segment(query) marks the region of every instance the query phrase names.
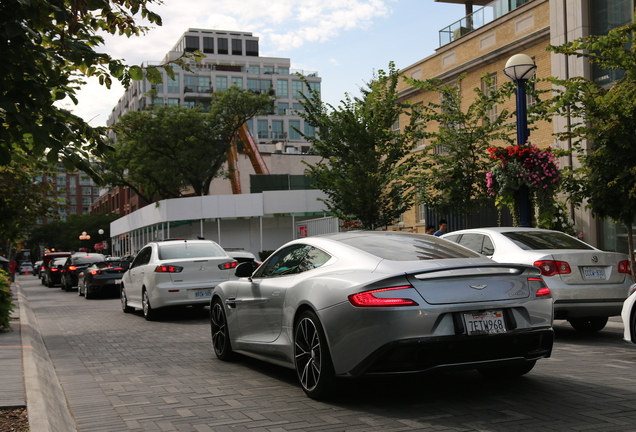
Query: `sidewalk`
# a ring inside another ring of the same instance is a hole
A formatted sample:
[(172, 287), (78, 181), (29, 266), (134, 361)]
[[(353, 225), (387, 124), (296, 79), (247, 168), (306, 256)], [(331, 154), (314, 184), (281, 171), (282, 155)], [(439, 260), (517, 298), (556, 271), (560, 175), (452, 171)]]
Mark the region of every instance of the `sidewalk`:
[(0, 375), (2, 382), (0, 389), (0, 408), (27, 407), (30, 431), (41, 432), (78, 431), (71, 414), (57, 374), (40, 333), (36, 318), (29, 306), (28, 298), (21, 292), (18, 278), (10, 287), (16, 299), (12, 317), (16, 318), (12, 323), (13, 331), (0, 333)]

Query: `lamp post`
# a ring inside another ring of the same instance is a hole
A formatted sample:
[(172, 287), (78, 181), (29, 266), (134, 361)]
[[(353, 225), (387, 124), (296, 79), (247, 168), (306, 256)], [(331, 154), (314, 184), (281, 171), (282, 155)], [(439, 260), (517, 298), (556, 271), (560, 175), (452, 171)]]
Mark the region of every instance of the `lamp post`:
[(86, 252), (88, 252), (88, 248), (86, 246), (87, 242), (89, 241), (91, 237), (84, 231), (79, 237), (79, 238), (82, 242), (83, 246), (83, 250), (84, 248)]
[[(510, 78), (517, 86), (516, 97), (517, 139), (517, 146), (525, 145), (529, 136), (529, 132), (527, 120), (526, 85), (527, 81), (533, 77), (536, 71), (536, 65), (531, 57), (525, 54), (515, 54), (507, 62), (504, 68), (504, 74)], [(518, 192), (518, 202), (521, 227), (532, 227), (532, 207), (530, 201), (530, 194), (527, 186), (523, 185)]]
[(101, 250), (107, 249), (107, 244), (103, 239), (104, 231), (103, 229), (99, 229), (98, 231), (100, 243), (101, 245)]

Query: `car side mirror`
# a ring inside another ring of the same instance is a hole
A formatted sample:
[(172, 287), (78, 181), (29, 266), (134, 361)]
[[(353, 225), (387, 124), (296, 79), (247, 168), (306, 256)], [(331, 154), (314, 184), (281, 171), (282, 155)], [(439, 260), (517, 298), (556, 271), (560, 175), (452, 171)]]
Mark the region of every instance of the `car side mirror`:
[(235, 272), (235, 276), (240, 277), (250, 277), (256, 269), (257, 267), (258, 269), (258, 264), (254, 262), (244, 262), (239, 264), (236, 268)]

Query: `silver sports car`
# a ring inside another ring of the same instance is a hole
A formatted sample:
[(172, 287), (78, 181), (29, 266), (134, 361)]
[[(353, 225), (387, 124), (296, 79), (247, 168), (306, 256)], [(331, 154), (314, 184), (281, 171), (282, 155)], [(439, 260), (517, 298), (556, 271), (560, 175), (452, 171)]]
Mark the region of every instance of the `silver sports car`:
[(434, 236), (390, 231), (353, 231), (297, 239), (282, 246), (259, 267), (251, 263), (241, 263), (236, 270), (237, 280), (225, 281), (214, 288), (210, 305), (212, 342), (217, 358), (227, 361), (238, 353), (295, 369), (303, 389), (310, 398), (322, 398), (331, 392), (336, 377), (358, 377), (365, 374), (418, 373), (440, 368), (476, 369), (486, 376), (519, 376), (531, 371), (537, 359), (550, 357), (553, 343), (553, 301), (549, 290), (536, 267), (512, 264), (500, 264), (456, 244)]

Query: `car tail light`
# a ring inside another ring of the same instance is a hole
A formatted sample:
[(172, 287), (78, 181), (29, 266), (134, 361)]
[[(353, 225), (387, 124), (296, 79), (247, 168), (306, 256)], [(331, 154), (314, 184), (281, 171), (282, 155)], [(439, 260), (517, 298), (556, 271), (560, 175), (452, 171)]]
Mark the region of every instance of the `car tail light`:
[(102, 271), (100, 270), (91, 270), (90, 273), (91, 275), (95, 275), (102, 274)]
[(51, 272), (55, 272), (59, 270), (56, 268), (51, 268), (50, 270)]
[(72, 265), (71, 265), (69, 266), (68, 267), (68, 271), (73, 271), (77, 270), (77, 267)]
[(539, 298), (551, 298), (551, 292), (549, 287), (547, 287), (544, 280), (540, 278), (528, 278), (529, 285), (535, 288), (535, 296)]
[(236, 261), (231, 261), (233, 262), (228, 262), (220, 264), (218, 266), (220, 269), (225, 270), (236, 268), (238, 266), (238, 262)]
[(618, 272), (620, 273), (627, 274), (631, 274), (631, 271), (629, 261), (625, 260), (624, 261), (620, 261), (618, 264)]
[(184, 267), (165, 265), (160, 265), (156, 267), (154, 271), (158, 273), (178, 273), (182, 271)]
[(534, 262), (534, 266), (539, 268), (543, 276), (553, 276), (557, 274), (567, 274), (571, 273), (571, 269), (568, 263), (563, 261), (542, 260)]
[(395, 297), (389, 298), (376, 297), (375, 294), (384, 292), (401, 290), (414, 288), (410, 285), (404, 285), (406, 286), (401, 286), (379, 289), (363, 292), (351, 295), (348, 297), (351, 304), (358, 307), (384, 307), (407, 306), (418, 306), (418, 303), (411, 299)]

